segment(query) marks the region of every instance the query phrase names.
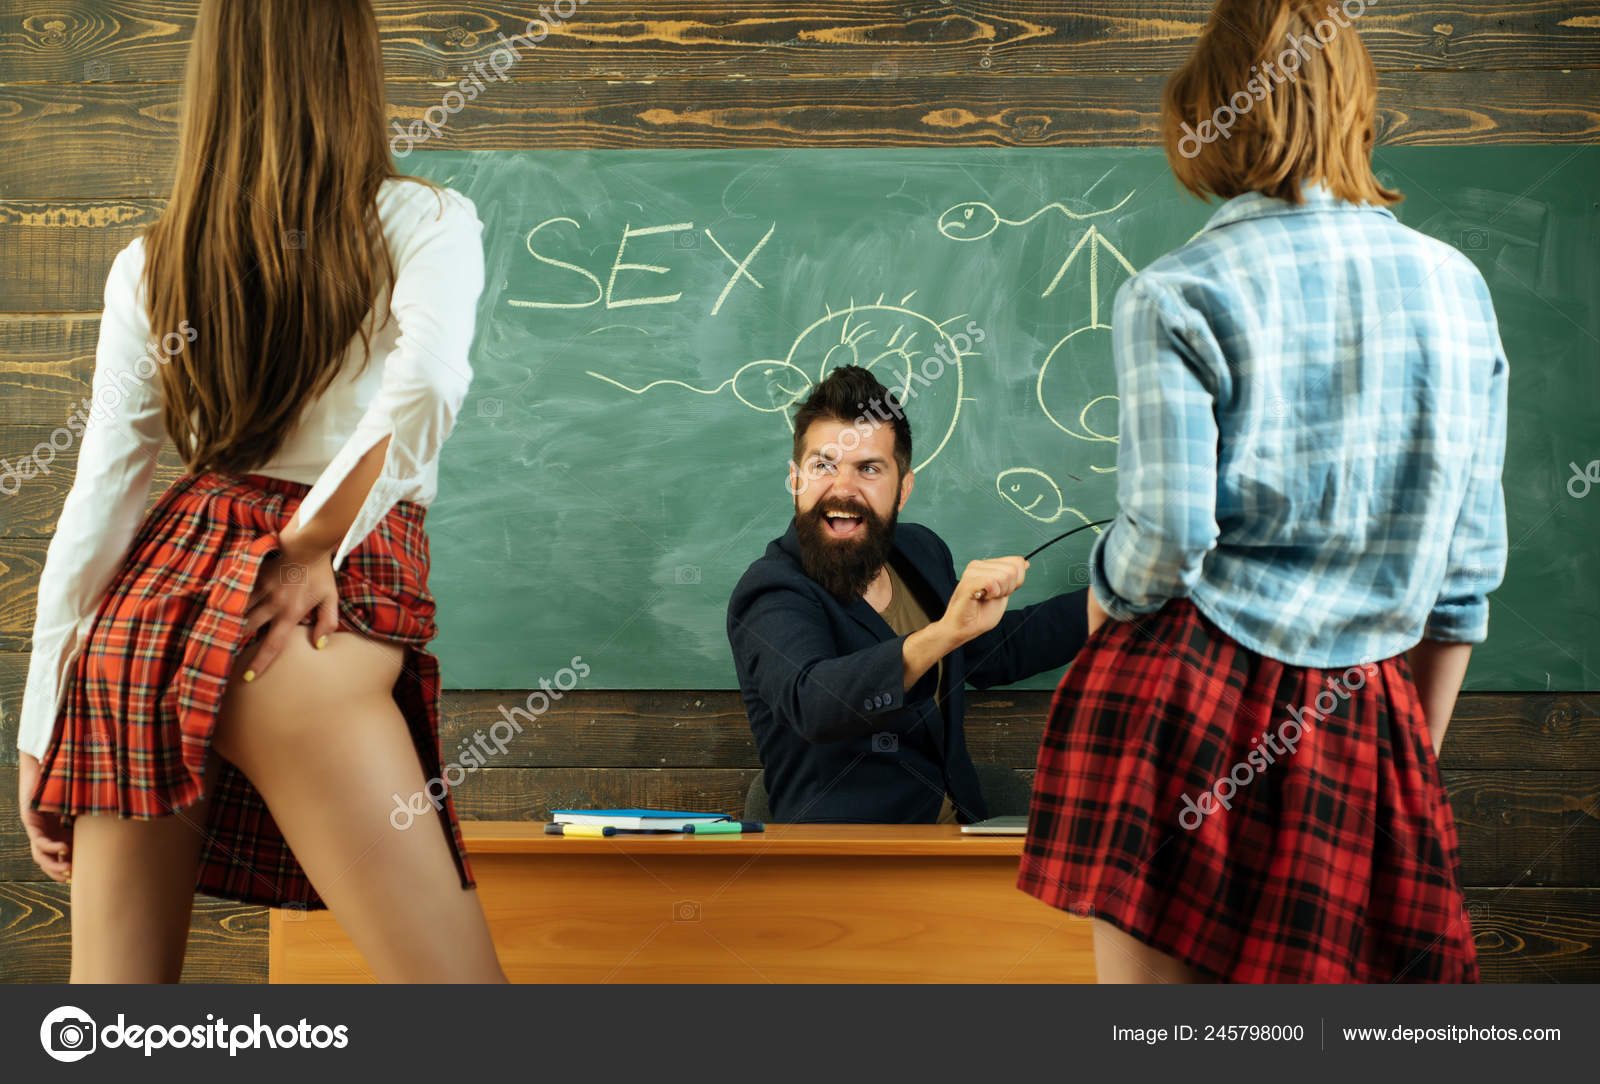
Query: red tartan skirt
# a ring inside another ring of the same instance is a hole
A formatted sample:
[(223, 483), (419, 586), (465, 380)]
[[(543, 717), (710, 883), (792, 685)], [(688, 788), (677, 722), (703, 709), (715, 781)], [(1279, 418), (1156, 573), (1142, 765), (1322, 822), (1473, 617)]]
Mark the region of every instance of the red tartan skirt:
[[(287, 525), (310, 486), (260, 475), (205, 472), (178, 478), (143, 519), (124, 562), (98, 607), (88, 638), (68, 671), (66, 692), (30, 807), (74, 816), (92, 813), (151, 820), (210, 797), (196, 890), (213, 896), (278, 907), (324, 908), (257, 790), (241, 771), (219, 756), (217, 778), (205, 778), (211, 737), (236, 653), (247, 644), (244, 613), (262, 561), (277, 549), (278, 532)], [(435, 636), (435, 605), (426, 585), (429, 563), (422, 505), (399, 501), (334, 573), (339, 594), (339, 629), (406, 647), (406, 658), (394, 689), (427, 779), (442, 779), (438, 716), (440, 683), (437, 661), (424, 646)], [(475, 886), (452, 802), (447, 792), (440, 817), (464, 888)]]
[(1129, 935), (1224, 982), (1477, 982), (1480, 974), (1460, 881), (1457, 835), (1419, 699), (1404, 655), (1343, 671), (1288, 666), (1239, 646), (1184, 598), (1136, 622), (1108, 622), (1089, 639), (1057, 687), (1039, 756), (1018, 887), (1055, 907), (1107, 921)]

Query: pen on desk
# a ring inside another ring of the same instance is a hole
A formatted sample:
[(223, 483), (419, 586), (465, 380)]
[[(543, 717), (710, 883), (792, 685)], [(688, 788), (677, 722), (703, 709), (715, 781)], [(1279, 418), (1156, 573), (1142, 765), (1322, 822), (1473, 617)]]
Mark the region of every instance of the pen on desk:
[(616, 829), (611, 826), (586, 825), (557, 823), (546, 823), (544, 829), (546, 835), (553, 835), (566, 836), (577, 838), (600, 838), (609, 837), (615, 834)]
[(684, 831), (689, 834), (737, 834), (749, 832), (764, 832), (764, 825), (760, 822), (730, 821), (692, 824), (685, 825)]

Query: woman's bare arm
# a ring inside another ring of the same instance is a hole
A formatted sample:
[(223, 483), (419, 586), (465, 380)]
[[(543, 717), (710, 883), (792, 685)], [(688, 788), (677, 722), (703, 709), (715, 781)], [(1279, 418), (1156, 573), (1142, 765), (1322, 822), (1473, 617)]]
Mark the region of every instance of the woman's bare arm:
[(1426, 717), (1435, 753), (1440, 750), (1466, 671), (1472, 648), (1472, 644), (1422, 640), (1408, 652), (1407, 657)]
[(362, 456), (309, 523), (301, 523), (298, 512), (279, 536), (286, 554), (303, 561), (315, 557), (332, 555), (350, 528), (382, 470), (390, 438), (385, 436)]

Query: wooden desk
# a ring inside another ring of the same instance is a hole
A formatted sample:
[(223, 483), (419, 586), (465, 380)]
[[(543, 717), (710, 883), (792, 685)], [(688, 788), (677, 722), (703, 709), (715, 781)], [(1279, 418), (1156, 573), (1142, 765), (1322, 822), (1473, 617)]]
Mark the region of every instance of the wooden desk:
[[(955, 825), (769, 825), (766, 832), (741, 836), (619, 836), (601, 840), (547, 836), (538, 822), (463, 822), (463, 829), (478, 888), (503, 968), (512, 982), (735, 983), (786, 982), (1093, 982), (1091, 922), (1048, 906), (1015, 888), (1022, 837), (963, 836)], [(270, 912), (270, 982), (372, 982), (355, 948), (328, 912)]]

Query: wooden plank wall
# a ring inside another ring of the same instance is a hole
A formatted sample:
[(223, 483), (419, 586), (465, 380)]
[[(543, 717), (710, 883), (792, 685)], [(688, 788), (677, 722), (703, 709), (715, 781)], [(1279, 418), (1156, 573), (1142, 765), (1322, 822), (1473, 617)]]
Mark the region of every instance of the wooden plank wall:
[[(447, 125), (440, 148), (895, 145), (1071, 146), (1154, 143), (1162, 78), (1184, 55), (1209, 6), (1197, 0), (923, 0), (779, 3), (594, 0)], [(197, 6), (194, 0), (0, 0), (0, 458), (26, 456), (88, 391), (102, 286), (111, 257), (160, 210), (174, 157), (182, 65)], [(1444, 758), (1486, 978), (1496, 982), (1600, 980), (1600, 695), (1476, 695), (1463, 699)], [(1372, 4), (1360, 27), (1381, 73), (1381, 141), (1395, 145), (1600, 142), (1600, 5), (1556, 0)], [(736, 694), (573, 692), (494, 767), (471, 777), (457, 795), (467, 817), (543, 818), (552, 806), (590, 804), (736, 807), (758, 764)], [(74, 466), (69, 450), (48, 477), (30, 480), (0, 506), (0, 980), (64, 981), (69, 947), (67, 893), (30, 863), (15, 812), (15, 713), (25, 670), (37, 575)], [(499, 33), (516, 34), (537, 5), (378, 0), (393, 117), (409, 125), (470, 62), (489, 57)], [(197, 904), (187, 979), (261, 982), (266, 976), (265, 910), (203, 898)], [(1042, 729), (1047, 694), (977, 695), (968, 723), (974, 756), (1029, 774)], [(524, 697), (525, 690), (447, 693), (446, 747)], [(169, 453), (157, 486), (178, 473)]]

